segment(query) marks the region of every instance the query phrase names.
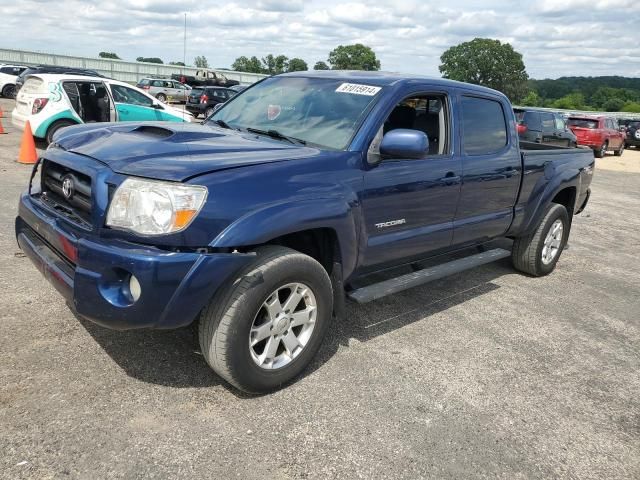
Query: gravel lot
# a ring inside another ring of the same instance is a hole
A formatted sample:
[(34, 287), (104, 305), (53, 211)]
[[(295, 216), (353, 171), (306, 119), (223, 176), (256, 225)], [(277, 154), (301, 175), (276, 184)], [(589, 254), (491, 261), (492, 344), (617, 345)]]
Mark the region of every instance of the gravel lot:
[[(575, 219), (570, 244), (554, 274), (540, 280), (519, 275), (506, 260), (360, 307), (349, 305), (345, 322), (334, 326), (312, 368), (295, 384), (270, 396), (246, 397), (223, 384), (206, 366), (191, 330), (115, 332), (78, 320), (15, 245), (13, 227), (18, 195), (26, 184), (31, 168), (15, 163), (20, 136), (3, 118), (8, 134), (0, 137), (0, 335), (0, 478), (240, 478), (244, 479), (335, 478), (640, 478), (640, 160), (640, 151), (626, 151), (621, 160), (610, 156), (598, 161), (591, 202), (586, 212)], [(0, 103), (5, 112), (14, 107), (4, 98)]]

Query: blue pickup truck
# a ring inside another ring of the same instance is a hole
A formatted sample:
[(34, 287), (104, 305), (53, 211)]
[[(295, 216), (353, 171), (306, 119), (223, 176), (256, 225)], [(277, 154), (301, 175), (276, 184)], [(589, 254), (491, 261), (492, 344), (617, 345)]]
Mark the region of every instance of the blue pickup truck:
[[(276, 389), (296, 377), (315, 355), (332, 319), (343, 315), (345, 299), (362, 303), (510, 255), (517, 270), (538, 277), (552, 272), (568, 239), (573, 216), (586, 208), (595, 160), (591, 150), (519, 143), (513, 110), (506, 96), (487, 88), (445, 80), (382, 73), (329, 71), (292, 73), (264, 79), (227, 103), (201, 125), (165, 123), (91, 124), (70, 127), (58, 132), (35, 168), (27, 191), (21, 196), (15, 230), (20, 247), (80, 316), (112, 329), (177, 328), (197, 322), (202, 353), (215, 372), (241, 390), (257, 393)], [(373, 274), (404, 263), (416, 267), (407, 273), (378, 282), (365, 281)], [(495, 240), (509, 243), (508, 249), (485, 247)], [(419, 267), (426, 258), (433, 266)]]

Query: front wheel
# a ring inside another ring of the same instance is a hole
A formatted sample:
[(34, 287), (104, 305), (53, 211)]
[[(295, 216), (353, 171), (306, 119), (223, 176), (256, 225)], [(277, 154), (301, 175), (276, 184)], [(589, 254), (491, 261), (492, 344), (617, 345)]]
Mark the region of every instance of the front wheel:
[(529, 235), (515, 239), (512, 249), (512, 262), (516, 269), (534, 276), (545, 276), (553, 271), (564, 248), (568, 239), (570, 228), (570, 220), (567, 210), (563, 205), (552, 203), (548, 208), (542, 220), (536, 230)]
[(215, 296), (200, 316), (199, 335), (201, 349), (206, 361), (217, 374), (242, 391), (249, 393), (263, 393), (279, 388), (293, 379), (307, 366), (318, 350), (330, 322), (333, 306), (332, 288), (328, 273), (315, 259), (285, 247), (269, 246), (258, 249), (256, 260)]

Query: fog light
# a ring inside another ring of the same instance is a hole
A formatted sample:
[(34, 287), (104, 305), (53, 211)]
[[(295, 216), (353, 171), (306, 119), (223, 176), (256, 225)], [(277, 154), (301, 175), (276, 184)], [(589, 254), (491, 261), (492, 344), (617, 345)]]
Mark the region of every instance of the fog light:
[(141, 287), (139, 282), (137, 278), (133, 275), (131, 275), (129, 281), (129, 291), (134, 302), (135, 302), (140, 298), (141, 294)]

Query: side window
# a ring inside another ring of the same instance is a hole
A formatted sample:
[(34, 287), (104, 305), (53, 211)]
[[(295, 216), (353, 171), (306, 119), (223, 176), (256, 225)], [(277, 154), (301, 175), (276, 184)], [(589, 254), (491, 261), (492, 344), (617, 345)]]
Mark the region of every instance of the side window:
[(555, 131), (555, 123), (553, 114), (544, 113), (540, 115), (542, 119), (543, 132), (551, 132)]
[(162, 87), (162, 82), (157, 80), (155, 80), (152, 82), (152, 86), (157, 87)]
[(131, 88), (126, 87), (119, 85), (111, 85), (112, 94), (116, 103), (125, 103), (147, 107), (151, 107), (154, 101), (145, 95)]
[(464, 152), (469, 155), (484, 155), (499, 152), (507, 143), (507, 130), (504, 112), (500, 103), (496, 101), (478, 97), (462, 96), (462, 119), (463, 135), (462, 144)]
[(566, 125), (564, 119), (558, 115), (555, 115), (555, 123), (556, 129), (564, 131), (566, 129)]
[(448, 152), (449, 135), (447, 105), (446, 96), (437, 94), (417, 94), (406, 98), (396, 105), (380, 128), (369, 147), (368, 154), (372, 159), (379, 155), (379, 147), (385, 134), (396, 129), (410, 129), (422, 131), (426, 134), (429, 140), (429, 148), (428, 155), (441, 155)]

